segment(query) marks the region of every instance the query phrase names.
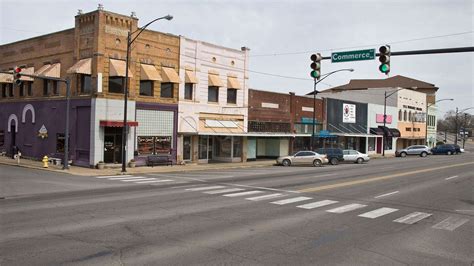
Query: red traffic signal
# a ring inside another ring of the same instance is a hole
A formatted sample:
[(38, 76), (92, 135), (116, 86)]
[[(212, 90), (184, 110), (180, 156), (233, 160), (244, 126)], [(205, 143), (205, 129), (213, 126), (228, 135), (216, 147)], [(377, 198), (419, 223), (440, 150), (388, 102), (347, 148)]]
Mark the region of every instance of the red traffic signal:
[(22, 68), (19, 67), (15, 67), (13, 77), (14, 75), (14, 80), (17, 85), (20, 85), (22, 81), (21, 80), (21, 74)]

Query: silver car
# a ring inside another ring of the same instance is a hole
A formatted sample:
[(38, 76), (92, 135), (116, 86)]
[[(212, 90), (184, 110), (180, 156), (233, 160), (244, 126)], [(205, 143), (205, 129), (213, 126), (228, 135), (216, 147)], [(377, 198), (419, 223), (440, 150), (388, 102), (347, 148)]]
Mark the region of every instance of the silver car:
[(355, 150), (343, 150), (344, 161), (353, 162), (359, 163), (360, 164), (364, 162), (368, 162), (370, 159), (369, 155), (365, 154)]
[(326, 155), (321, 155), (315, 152), (311, 151), (299, 151), (292, 155), (278, 157), (276, 161), (279, 165), (287, 166), (294, 165), (305, 165), (321, 166), (328, 163), (328, 160)]
[(408, 155), (417, 155), (422, 157), (426, 157), (427, 155), (431, 154), (431, 150), (428, 146), (422, 145), (415, 145), (404, 148), (406, 149), (397, 150), (395, 154), (396, 154), (397, 157), (405, 157)]

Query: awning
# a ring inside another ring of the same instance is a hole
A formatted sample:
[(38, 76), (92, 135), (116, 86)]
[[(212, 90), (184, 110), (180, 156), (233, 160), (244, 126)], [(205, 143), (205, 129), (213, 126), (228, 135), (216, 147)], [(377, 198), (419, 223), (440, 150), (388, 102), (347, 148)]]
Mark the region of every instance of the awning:
[[(122, 60), (120, 60), (110, 59), (109, 74), (109, 76), (114, 77), (125, 77), (126, 75), (126, 62)], [(133, 77), (133, 75), (129, 68), (128, 73), (128, 77)]]
[(389, 131), (391, 130), (387, 127), (382, 126), (378, 126), (378, 128), (382, 129), (385, 135), (385, 136), (389, 137), (393, 137), (392, 131)]
[[(107, 127), (123, 127), (123, 121), (111, 120), (101, 120), (100, 122), (100, 126)], [(127, 121), (126, 124), (131, 127), (136, 127), (138, 126), (138, 122), (136, 121)]]
[(186, 70), (185, 73), (185, 83), (194, 83), (194, 84), (198, 83), (198, 81), (194, 72), (192, 71), (190, 71)]
[(10, 74), (0, 73), (0, 83), (13, 83), (13, 74)]
[[(26, 74), (33, 75), (34, 73), (34, 67), (30, 67), (26, 68), (23, 68), (21, 72), (22, 74)], [(23, 81), (34, 81), (34, 78), (25, 76), (21, 76), (20, 80)]]
[(241, 86), (236, 77), (228, 77), (227, 80), (227, 88), (240, 89), (241, 89)]
[(141, 73), (140, 78), (141, 80), (145, 80), (162, 81), (162, 78), (160, 74), (154, 65), (142, 64), (141, 65)]
[(180, 83), (180, 80), (178, 75), (174, 68), (164, 67), (162, 67), (162, 75), (163, 79), (162, 82), (179, 83)]
[(337, 133), (332, 133), (337, 136), (352, 137), (373, 137), (373, 136), (369, 134), (365, 134), (351, 133), (339, 133), (335, 132)]
[(82, 59), (77, 62), (71, 67), (67, 70), (67, 73), (72, 74), (80, 74), (91, 75), (92, 71), (91, 72), (92, 58), (85, 58), (87, 59)]
[(390, 130), (392, 134), (393, 137), (396, 138), (400, 137), (401, 135), (400, 131), (398, 129), (394, 128), (390, 128)]
[(61, 67), (60, 63), (56, 63), (54, 64), (47, 64), (42, 67), (37, 71), (36, 70), (35, 75), (49, 77), (60, 78), (60, 67)]
[(375, 128), (370, 128), (370, 133), (376, 135), (384, 135), (384, 132), (382, 128), (378, 128), (379, 127)]
[(224, 85), (220, 79), (219, 75), (217, 74), (213, 74), (209, 73), (208, 76), (208, 86), (212, 86), (223, 87)]

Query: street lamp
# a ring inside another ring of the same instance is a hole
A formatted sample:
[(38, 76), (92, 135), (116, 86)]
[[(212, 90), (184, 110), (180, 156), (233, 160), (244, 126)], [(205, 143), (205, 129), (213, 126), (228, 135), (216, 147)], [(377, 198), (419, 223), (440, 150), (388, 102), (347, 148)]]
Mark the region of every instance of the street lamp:
[(387, 118), (386, 111), (386, 102), (387, 98), (399, 91), (405, 89), (411, 89), (416, 90), (417, 88), (418, 87), (413, 87), (411, 88), (400, 88), (394, 91), (387, 95), (387, 91), (384, 92), (384, 106), (383, 125), (384, 129), (383, 127), (384, 132), (382, 144), (382, 156), (385, 156), (386, 138), (386, 116)]
[(427, 134), (428, 126), (428, 108), (433, 105), (434, 105), (438, 102), (445, 101), (452, 101), (455, 99), (450, 98), (447, 98), (443, 99), (437, 100), (433, 103), (427, 104), (426, 108), (425, 125), (425, 142), (428, 147), (428, 138)]
[[(127, 104), (129, 87), (128, 74), (130, 55), (131, 45), (144, 30), (151, 24), (161, 19), (172, 20), (173, 16), (169, 15), (165, 15), (167, 16), (160, 17), (153, 20), (142, 27), (132, 32), (129, 29), (127, 36), (126, 62), (125, 82), (124, 101), (124, 117), (123, 121), (122, 140), (122, 173), (126, 173), (126, 153), (127, 131)], [(137, 33), (135, 37), (132, 40), (132, 35)], [(134, 16), (134, 14), (131, 15)]]
[(312, 136), (310, 140), (310, 145), (312, 152), (314, 149), (314, 140), (315, 132), (316, 108), (316, 95), (318, 92), (316, 89), (318, 83), (322, 81), (326, 78), (333, 74), (338, 72), (345, 71), (353, 72), (355, 70), (351, 68), (352, 69), (341, 69), (333, 71), (323, 75), (321, 75), (322, 78), (316, 81), (316, 78), (314, 83), (313, 100), (313, 112), (312, 131)]
[(474, 109), (474, 107), (471, 107), (463, 109), (459, 111), (457, 107), (456, 107), (455, 124), (455, 140), (454, 144), (457, 144), (458, 140), (458, 114), (471, 109)]

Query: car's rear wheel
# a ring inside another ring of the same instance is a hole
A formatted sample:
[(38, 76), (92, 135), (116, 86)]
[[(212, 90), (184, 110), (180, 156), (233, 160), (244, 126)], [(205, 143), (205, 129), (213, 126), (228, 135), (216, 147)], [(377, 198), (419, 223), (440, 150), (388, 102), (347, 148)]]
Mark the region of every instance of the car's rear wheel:
[(364, 161), (364, 159), (362, 158), (358, 158), (356, 162), (359, 164), (362, 164)]
[(322, 161), (318, 159), (315, 159), (313, 162), (313, 166), (317, 167), (321, 167), (322, 165)]
[(428, 155), (427, 152), (423, 152), (419, 155), (422, 157), (426, 157)]
[(403, 153), (400, 153), (401, 158), (402, 157), (406, 157), (407, 156), (406, 152), (401, 152)]
[(452, 155), (452, 152), (451, 151), (447, 151), (447, 155)]
[(337, 158), (331, 158), (330, 163), (332, 165), (337, 165), (339, 162)]
[(287, 159), (286, 159), (282, 161), (282, 165), (285, 166), (290, 166), (291, 165), (291, 161)]

